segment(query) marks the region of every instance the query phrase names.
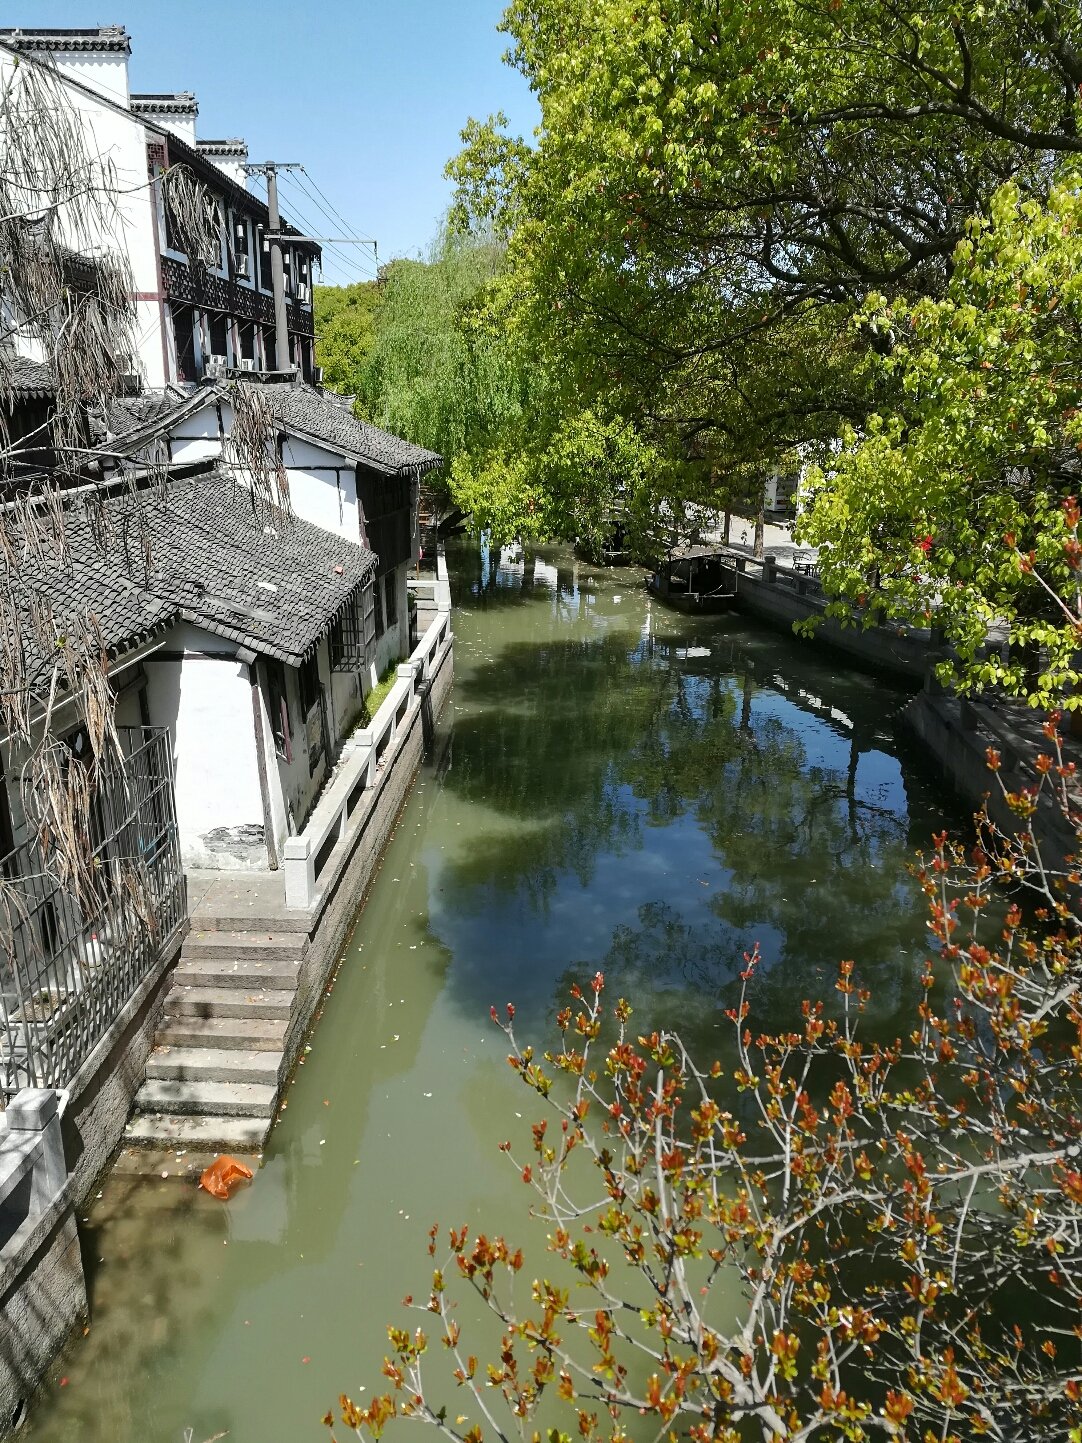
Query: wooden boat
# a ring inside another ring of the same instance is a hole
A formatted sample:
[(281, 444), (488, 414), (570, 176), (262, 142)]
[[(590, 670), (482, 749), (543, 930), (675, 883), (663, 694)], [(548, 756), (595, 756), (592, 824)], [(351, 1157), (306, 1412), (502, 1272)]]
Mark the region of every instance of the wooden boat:
[(662, 602), (686, 613), (714, 614), (728, 611), (735, 604), (736, 592), (731, 560), (726, 553), (702, 546), (688, 546), (672, 552), (658, 563), (657, 569), (647, 580), (647, 589)]

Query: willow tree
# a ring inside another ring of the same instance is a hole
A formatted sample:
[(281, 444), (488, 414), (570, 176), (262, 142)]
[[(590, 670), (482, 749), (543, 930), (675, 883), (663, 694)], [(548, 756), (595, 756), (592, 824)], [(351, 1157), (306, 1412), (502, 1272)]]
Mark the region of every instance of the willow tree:
[(514, 349), (486, 311), (484, 303), (498, 286), (503, 264), (503, 246), (490, 237), (461, 237), (445, 231), (435, 241), (426, 260), (395, 260), (385, 270), (372, 341), (362, 379), (361, 406), (369, 420), (445, 456), (452, 481), (463, 465), (484, 455), (506, 429), (519, 421), (526, 407), (531, 377), (518, 363)]

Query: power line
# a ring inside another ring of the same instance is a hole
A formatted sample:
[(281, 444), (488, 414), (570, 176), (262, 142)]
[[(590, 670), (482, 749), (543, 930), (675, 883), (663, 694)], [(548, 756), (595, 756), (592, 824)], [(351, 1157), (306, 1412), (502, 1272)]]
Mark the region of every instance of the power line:
[[(332, 268), (337, 271), (341, 282), (348, 285), (356, 282), (359, 277), (373, 278), (369, 273), (360, 268), (354, 258), (334, 247), (332, 253), (321, 256), (320, 264), (322, 269)], [(311, 220), (294, 202), (293, 197), (287, 194), (286, 201), (289, 208), (305, 230), (315, 232), (318, 228)]]
[[(312, 202), (329, 219), (341, 223), (341, 217), (336, 218), (329, 215), (307, 188), (299, 177), (290, 176), (290, 180), (302, 192), (307, 202)], [(365, 272), (375, 279), (377, 273), (374, 262), (367, 257), (355, 254), (350, 263), (355, 264), (362, 269), (370, 263), (372, 270)], [(342, 222), (347, 233), (343, 243), (350, 244), (367, 245), (376, 243), (360, 239), (352, 233), (347, 223)], [(349, 256), (350, 252), (343, 252), (339, 241), (327, 241), (339, 253)], [(313, 232), (319, 228), (313, 225)]]
[[(367, 269), (365, 263), (368, 258), (352, 255), (336, 243), (328, 243), (331, 254), (326, 258), (345, 278), (347, 284), (352, 283), (360, 276), (370, 279), (376, 278), (377, 273), (375, 269)], [(320, 229), (312, 221), (309, 215), (299, 207), (295, 196), (290, 193), (286, 195), (288, 205), (305, 229), (314, 235)], [(294, 177), (290, 173), (288, 181), (295, 184)], [(303, 192), (308, 199), (307, 191)]]
[[(355, 229), (333, 205), (302, 164), (299, 174), (306, 179), (297, 181), (303, 187), (306, 180), (329, 209), (323, 209), (323, 214), (329, 214), (330, 218), (336, 220), (343, 225), (352, 238), (361, 240), (366, 244), (371, 244), (374, 256), (377, 256), (377, 243), (375, 239), (370, 237), (360, 237)], [(315, 204), (320, 205), (318, 199)]]

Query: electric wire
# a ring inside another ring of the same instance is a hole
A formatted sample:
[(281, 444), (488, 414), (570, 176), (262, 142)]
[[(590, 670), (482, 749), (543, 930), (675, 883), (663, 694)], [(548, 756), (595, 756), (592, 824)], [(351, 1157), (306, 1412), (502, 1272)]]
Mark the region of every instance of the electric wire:
[(306, 182), (316, 194), (312, 198), (317, 207), (331, 220), (343, 226), (347, 235), (352, 239), (373, 247), (373, 255), (375, 255), (377, 242), (374, 238), (361, 235), (334, 206), (302, 164), (296, 174), (298, 185), (306, 189)]
[[(344, 284), (351, 284), (360, 279), (376, 279), (377, 270), (367, 268), (367, 257), (352, 255), (337, 244), (321, 242), (321, 249), (325, 252), (327, 265), (333, 267), (344, 280)], [(309, 214), (299, 206), (296, 195), (290, 191), (293, 172), (282, 172), (279, 177), (279, 188), (287, 207), (306, 230), (314, 237), (320, 228), (312, 220)], [(301, 191), (307, 199), (307, 192)]]
[[(329, 269), (336, 271), (339, 279), (337, 283), (349, 285), (355, 283), (360, 279), (369, 279), (367, 272), (357, 269), (354, 257), (339, 257), (337, 250), (321, 245), (322, 254), (319, 267), (325, 272)], [(297, 207), (289, 195), (283, 194), (282, 198), (285, 203), (286, 208), (300, 225), (314, 236), (317, 229), (308, 216)], [(283, 190), (280, 179), (280, 193)]]
[[(319, 242), (322, 249), (330, 252), (332, 260), (337, 257), (340, 269), (351, 273), (351, 279), (362, 277), (368, 279), (376, 279), (378, 274), (376, 267), (363, 253), (358, 254), (347, 249), (337, 242), (323, 240)], [(315, 237), (320, 228), (307, 213), (299, 208), (295, 196), (290, 194), (287, 189), (286, 198), (294, 213), (301, 218), (306, 229)]]

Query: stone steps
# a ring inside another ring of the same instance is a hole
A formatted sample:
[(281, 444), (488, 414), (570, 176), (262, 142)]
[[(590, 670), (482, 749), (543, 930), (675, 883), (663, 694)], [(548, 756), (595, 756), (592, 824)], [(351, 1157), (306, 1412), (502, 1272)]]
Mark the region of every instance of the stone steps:
[(310, 943), (306, 930), (255, 931), (251, 926), (235, 931), (209, 929), (198, 916), (195, 931), (186, 937), (147, 1065), (145, 1081), (136, 1096), (133, 1115), (124, 1134), (127, 1146), (142, 1149), (252, 1152), (262, 1149), (276, 1112), (285, 1059), (284, 1053), (301, 963)]
[(148, 1078), (136, 1095), (135, 1106), (139, 1112), (163, 1115), (194, 1114), (216, 1117), (242, 1117), (271, 1119), (278, 1098), (276, 1085), (214, 1081), (179, 1081)]
[(237, 961), (260, 961), (283, 959), (300, 959), (307, 950), (308, 938), (306, 934), (292, 933), (278, 933), (202, 931), (190, 933), (184, 942), (183, 957), (188, 960), (207, 959)]
[(230, 987), (252, 990), (295, 990), (300, 965), (299, 961), (288, 959), (262, 961), (200, 958), (190, 959), (183, 953), (174, 973), (175, 984), (217, 988)]
[(277, 1087), (284, 1060), (282, 1051), (228, 1049), (220, 1047), (178, 1047), (159, 1042), (152, 1051), (147, 1064), (146, 1076), (148, 1081), (153, 1080), (204, 1083), (254, 1083)]
[(261, 988), (248, 992), (235, 987), (221, 988), (181, 985), (174, 988), (167, 997), (164, 1010), (166, 1019), (183, 1019), (221, 1020), (230, 1019), (275, 1020), (288, 1021), (295, 993), (292, 988), (279, 990)]
[(157, 1044), (174, 1048), (193, 1048), (275, 1052), (284, 1049), (288, 1020), (288, 1009), (284, 1017), (268, 1018), (244, 1014), (219, 1016), (171, 1014), (167, 1009), (156, 1035)]
[(270, 1132), (273, 1119), (260, 1117), (138, 1114), (129, 1121), (125, 1136), (126, 1146), (162, 1150), (199, 1149), (213, 1155), (222, 1152), (244, 1153), (261, 1151)]

